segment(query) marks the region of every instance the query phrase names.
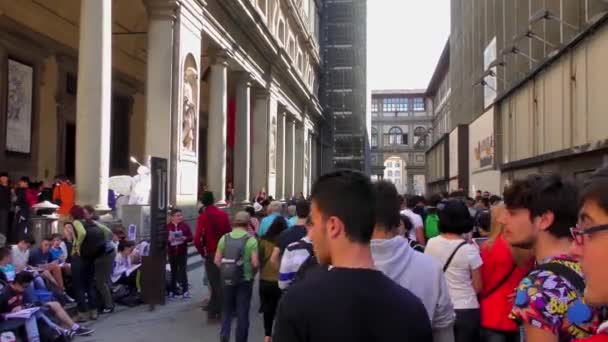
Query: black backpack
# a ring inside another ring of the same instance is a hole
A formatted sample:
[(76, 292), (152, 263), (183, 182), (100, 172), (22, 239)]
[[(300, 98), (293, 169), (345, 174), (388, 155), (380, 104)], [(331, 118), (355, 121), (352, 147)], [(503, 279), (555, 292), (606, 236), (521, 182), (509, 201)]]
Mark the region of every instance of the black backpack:
[(96, 223), (89, 223), (85, 222), (83, 225), (86, 231), (86, 235), (83, 242), (81, 246), (80, 253), (82, 257), (87, 258), (94, 259), (102, 256), (105, 252), (106, 238), (103, 229), (99, 227)]
[(247, 234), (240, 238), (233, 238), (229, 232), (228, 234), (224, 235), (224, 248), (219, 268), (222, 282), (226, 286), (232, 286), (237, 285), (244, 280), (244, 253), (247, 243), (251, 236)]

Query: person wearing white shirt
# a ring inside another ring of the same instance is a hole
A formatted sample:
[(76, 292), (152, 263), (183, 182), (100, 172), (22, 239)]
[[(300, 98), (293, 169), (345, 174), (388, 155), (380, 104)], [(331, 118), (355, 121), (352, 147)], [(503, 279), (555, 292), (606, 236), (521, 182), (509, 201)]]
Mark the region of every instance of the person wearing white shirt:
[(473, 221), (465, 204), (461, 201), (451, 200), (445, 204), (444, 209), (439, 212), (439, 227), (440, 235), (429, 240), (424, 253), (433, 256), (442, 266), (448, 286), (448, 290), (453, 303), (456, 314), (455, 330), (455, 342), (478, 342), (480, 338), (480, 312), (477, 297), (482, 288), (481, 267), (483, 263), (477, 246), (466, 241), (462, 236), (473, 229)]
[(412, 210), (416, 205), (416, 198), (413, 196), (407, 196), (407, 198), (405, 199), (400, 198), (402, 209), (401, 214), (407, 216), (413, 224), (413, 229), (410, 230), (408, 237), (411, 240), (416, 241), (423, 246), (426, 243), (424, 235), (424, 226), (423, 221), (421, 216), (413, 212)]

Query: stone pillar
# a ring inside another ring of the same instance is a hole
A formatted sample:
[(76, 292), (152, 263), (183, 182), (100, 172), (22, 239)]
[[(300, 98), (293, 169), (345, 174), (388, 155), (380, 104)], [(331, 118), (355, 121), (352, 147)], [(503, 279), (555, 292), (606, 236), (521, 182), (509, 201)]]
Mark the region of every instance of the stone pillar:
[(295, 173), (295, 139), (296, 135), (295, 130), (295, 121), (291, 118), (286, 118), (285, 141), (285, 183), (284, 193), (286, 198), (290, 198), (295, 195), (294, 187)]
[(226, 51), (221, 51), (216, 55), (216, 59), (214, 63), (211, 67), (209, 82), (209, 118), (207, 152), (207, 183), (209, 190), (213, 192), (215, 198), (219, 205), (225, 204), (226, 181), (226, 173), (227, 117), (227, 71), (228, 65)]
[(282, 112), (277, 114), (277, 152), (276, 193), (276, 198), (279, 200), (285, 200), (285, 156), (286, 146), (285, 142), (286, 116), (284, 112)]
[(266, 89), (256, 89), (253, 113), (253, 129), (252, 146), (253, 150), (252, 155), (252, 186), (251, 194), (256, 195), (263, 187), (269, 195), (274, 195), (275, 185), (270, 183), (274, 181), (276, 175), (271, 174), (271, 166), (272, 161), (270, 157), (271, 148), (270, 139), (271, 133), (270, 129), (273, 112), (276, 116), (277, 105), (277, 101)]
[(251, 150), (250, 137), (251, 139), (250, 98), (250, 91), (251, 83), (249, 74), (244, 73), (239, 75), (239, 79), (236, 88), (236, 135), (238, 138), (234, 150), (234, 178), (235, 200), (235, 204), (248, 204), (250, 199), (250, 178), (251, 158), (250, 154)]
[(296, 126), (295, 133), (295, 158), (294, 167), (295, 171), (294, 182), (294, 195), (298, 196), (299, 194), (304, 192), (305, 170), (304, 164), (305, 160), (305, 148), (307, 131), (305, 126), (302, 122)]
[(318, 155), (317, 157), (318, 149), (318, 141), (315, 135), (311, 136), (311, 157), (310, 155), (311, 163), (311, 176), (309, 181), (310, 183), (310, 190), (312, 190), (312, 187), (314, 183), (318, 177)]
[(112, 65), (111, 61), (112, 51), (112, 13), (111, 0), (81, 0), (81, 9), (79, 47), (76, 126), (76, 187), (78, 203), (95, 205), (99, 210), (107, 210), (110, 151), (111, 117), (111, 85)]

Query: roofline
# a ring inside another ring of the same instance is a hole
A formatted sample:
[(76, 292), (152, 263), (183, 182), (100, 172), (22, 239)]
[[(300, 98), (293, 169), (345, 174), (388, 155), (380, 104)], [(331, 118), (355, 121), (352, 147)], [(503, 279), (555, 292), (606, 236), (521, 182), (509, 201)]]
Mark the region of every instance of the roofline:
[(434, 95), (439, 87), (442, 79), (445, 74), (449, 68), (450, 60), (450, 38), (448, 38), (441, 55), (439, 59), (432, 77), (427, 87), (426, 94), (428, 96)]
[(372, 95), (380, 95), (378, 96), (385, 95), (425, 95), (426, 91), (426, 89), (382, 89), (380, 90), (372, 90)]

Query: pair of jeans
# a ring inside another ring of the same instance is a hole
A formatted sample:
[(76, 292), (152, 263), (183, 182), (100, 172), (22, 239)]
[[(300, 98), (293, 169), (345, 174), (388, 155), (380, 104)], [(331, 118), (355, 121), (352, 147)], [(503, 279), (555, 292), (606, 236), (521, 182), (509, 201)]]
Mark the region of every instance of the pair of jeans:
[(75, 297), (78, 307), (79, 312), (83, 313), (97, 308), (96, 291), (94, 287), (95, 265), (95, 259), (85, 258), (78, 256), (73, 256), (71, 266), (73, 281), (73, 286)]
[(105, 254), (99, 258), (95, 259), (95, 277), (95, 286), (101, 298), (102, 303), (104, 308), (110, 309), (114, 306), (111, 289), (111, 276), (115, 259), (116, 257), (116, 252), (112, 250), (112, 252)]
[(177, 285), (179, 281), (182, 289), (182, 293), (188, 292), (189, 288), (188, 284), (187, 269), (187, 255), (169, 255), (169, 261), (171, 272), (171, 290), (175, 295), (177, 292)]
[(207, 256), (205, 259), (205, 270), (211, 289), (211, 295), (208, 306), (208, 313), (211, 315), (219, 315), (222, 310), (222, 289), (221, 276), (219, 267), (215, 264), (212, 256)]
[(232, 322), (235, 315), (237, 319), (236, 338), (236, 342), (247, 342), (248, 338), (249, 324), (249, 316), (253, 285), (253, 281), (244, 281), (244, 282), (231, 286), (224, 286), (223, 293), (223, 302), (222, 323), (220, 335), (221, 341), (229, 341), (230, 337)]
[(261, 303), (261, 310), (263, 313), (264, 326), (265, 336), (271, 337), (274, 320), (278, 304), (282, 294), (281, 290), (278, 286), (278, 281), (270, 281), (260, 280), (259, 285), (259, 292)]
[(482, 328), (481, 333), (483, 342), (520, 342), (520, 336), (519, 331), (510, 331), (512, 332), (500, 331), (486, 328)]
[(479, 309), (455, 309), (456, 317), (454, 329), (455, 342), (480, 342), (480, 332), (481, 328), (480, 323), (481, 318)]

